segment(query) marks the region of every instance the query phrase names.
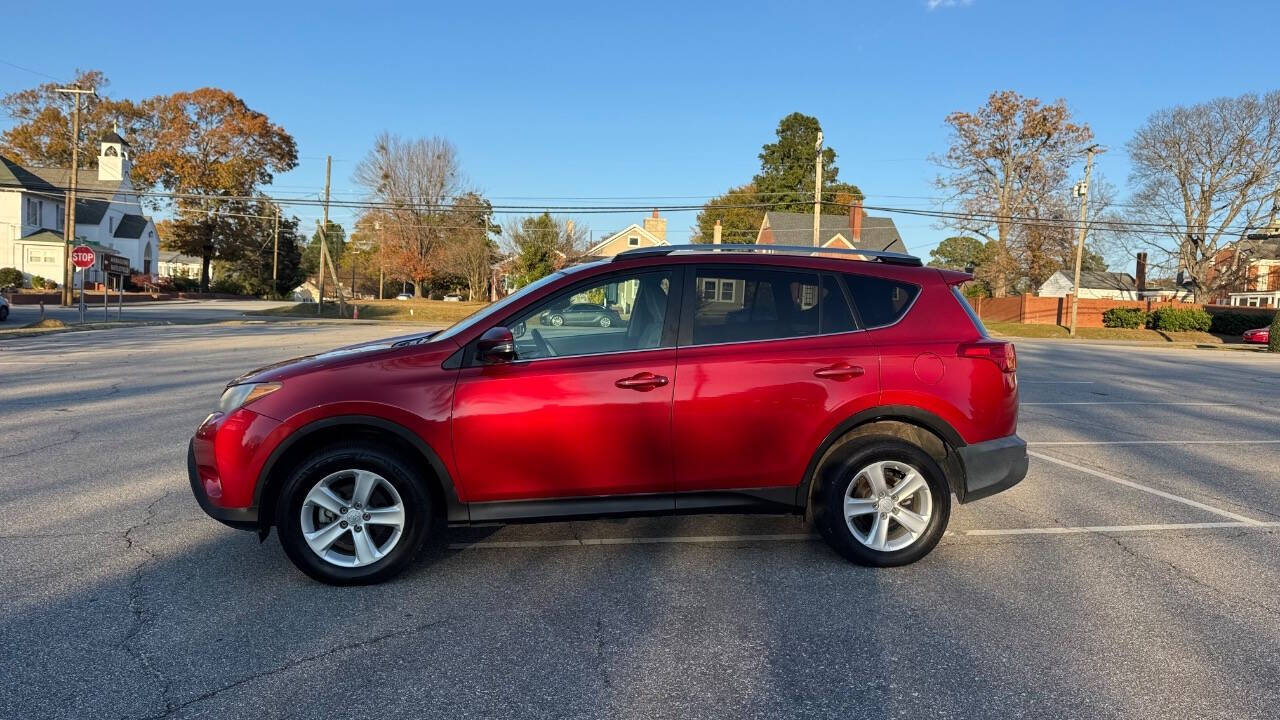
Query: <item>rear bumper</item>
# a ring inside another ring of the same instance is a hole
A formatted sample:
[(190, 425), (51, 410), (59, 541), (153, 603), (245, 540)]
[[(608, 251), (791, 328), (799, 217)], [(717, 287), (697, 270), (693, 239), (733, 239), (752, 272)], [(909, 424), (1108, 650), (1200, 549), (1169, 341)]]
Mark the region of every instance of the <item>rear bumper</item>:
[(248, 530), (259, 530), (257, 508), (225, 508), (217, 506), (211, 502), (206, 492), (198, 470), (193, 439), (189, 444), (187, 458), (187, 464), (189, 479), (193, 495), (203, 511), (211, 517), (233, 528)]
[(969, 502), (987, 497), (1012, 487), (1025, 477), (1028, 467), (1027, 443), (1015, 434), (1003, 438), (961, 447), (957, 449), (965, 470), (965, 492), (960, 498), (961, 502)]

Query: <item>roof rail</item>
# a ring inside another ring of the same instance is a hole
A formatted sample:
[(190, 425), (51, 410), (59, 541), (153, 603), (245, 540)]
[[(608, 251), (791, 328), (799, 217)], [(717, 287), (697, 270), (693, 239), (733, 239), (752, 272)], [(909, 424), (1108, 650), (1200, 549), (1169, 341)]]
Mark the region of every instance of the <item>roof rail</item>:
[(678, 253), (693, 253), (713, 255), (719, 253), (747, 253), (813, 255), (818, 254), (826, 255), (835, 254), (848, 256), (853, 260), (876, 261), (890, 264), (919, 267), (923, 265), (920, 258), (904, 253), (859, 249), (830, 248), (807, 246), (758, 245), (750, 244), (725, 244), (717, 245), (695, 244), (639, 248), (620, 252), (612, 260), (617, 261), (644, 257), (663, 256)]

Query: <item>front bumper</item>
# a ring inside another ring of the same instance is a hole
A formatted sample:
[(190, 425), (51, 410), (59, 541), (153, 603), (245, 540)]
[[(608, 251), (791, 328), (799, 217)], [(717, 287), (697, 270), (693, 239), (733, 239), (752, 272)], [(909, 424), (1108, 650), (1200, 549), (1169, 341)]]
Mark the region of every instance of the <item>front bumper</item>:
[(965, 470), (965, 492), (960, 498), (961, 502), (969, 502), (987, 497), (1012, 487), (1024, 478), (1028, 469), (1027, 443), (1015, 434), (1002, 438), (961, 447), (957, 449)]
[(193, 495), (202, 510), (211, 517), (233, 528), (248, 530), (259, 530), (258, 513), (256, 508), (225, 508), (217, 506), (211, 502), (206, 492), (197, 467), (193, 438), (189, 444), (187, 458), (187, 464), (189, 479)]

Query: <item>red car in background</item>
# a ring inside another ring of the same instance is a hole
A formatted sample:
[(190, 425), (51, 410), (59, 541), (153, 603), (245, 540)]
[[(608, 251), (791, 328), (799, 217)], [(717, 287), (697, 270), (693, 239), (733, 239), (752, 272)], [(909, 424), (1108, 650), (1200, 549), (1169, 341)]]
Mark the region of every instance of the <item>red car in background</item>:
[[(967, 503), (1014, 486), (1027, 472), (1026, 443), (1017, 436), (1018, 390), (1014, 347), (989, 337), (958, 289), (969, 274), (923, 267), (918, 258), (902, 254), (768, 246), (645, 248), (551, 274), (444, 331), (345, 348), (256, 370), (233, 381), (189, 444), (188, 470), (192, 491), (205, 512), (228, 525), (267, 534), (274, 525), (287, 555), (302, 571), (325, 583), (350, 584), (382, 581), (405, 569), (436, 520), (459, 524), (594, 516), (755, 510), (807, 514), (834, 549), (852, 561), (878, 567), (916, 562), (937, 544), (948, 523), (952, 495)], [(575, 326), (551, 321), (547, 310), (587, 301), (615, 312), (618, 322)]]
[(1247, 331), (1242, 334), (1242, 340), (1247, 343), (1269, 344), (1269, 327), (1264, 327)]

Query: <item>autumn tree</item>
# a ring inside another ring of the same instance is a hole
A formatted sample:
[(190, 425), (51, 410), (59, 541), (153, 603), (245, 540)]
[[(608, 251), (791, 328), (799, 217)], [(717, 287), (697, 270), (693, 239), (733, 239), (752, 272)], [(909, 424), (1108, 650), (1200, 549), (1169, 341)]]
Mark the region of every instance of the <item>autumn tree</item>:
[(354, 180), (366, 190), (368, 199), (375, 204), (382, 217), (381, 254), (392, 277), (413, 283), (415, 296), (421, 297), (423, 284), (439, 271), (441, 246), (451, 204), (467, 187), (453, 143), (439, 137), (408, 139), (385, 132), (376, 139), (374, 146), (355, 168)]
[(711, 243), (714, 239), (714, 227), (717, 220), (721, 221), (722, 231), (722, 242), (731, 243), (749, 244), (754, 242), (764, 217), (764, 208), (760, 206), (760, 200), (753, 183), (729, 189), (725, 194), (710, 200), (697, 215), (693, 239), (694, 243)]
[(462, 194), (453, 204), (448, 214), (448, 224), (443, 236), (442, 265), (445, 270), (463, 279), (467, 289), (468, 299), (473, 301), (485, 299), (498, 249), (493, 234), (501, 229), (492, 222), (492, 204), (476, 192)]
[(1269, 226), (1280, 214), (1280, 90), (1261, 95), (1249, 94), (1161, 110), (1150, 116), (1127, 144), (1132, 169), (1129, 182), (1136, 187), (1130, 202), (1135, 207), (1131, 219), (1147, 225), (1134, 225), (1120, 237), (1128, 249), (1150, 249), (1167, 271), (1185, 270), (1209, 297), (1237, 285), (1247, 273), (1248, 263), (1242, 259), (1256, 248), (1245, 237), (1247, 230)]
[(275, 173), (285, 172), (297, 166), (296, 142), (284, 129), (228, 91), (212, 88), (155, 97), (145, 102), (146, 120), (138, 135), (140, 145), (134, 167), (134, 177), (141, 186), (158, 185), (176, 195), (164, 202), (176, 214), (173, 229), (166, 241), (167, 247), (202, 258), (201, 290), (208, 290), (209, 264), (215, 256), (230, 262), (237, 260), (237, 215), (250, 214), (252, 201), (261, 186), (270, 184)]
[[(54, 91), (63, 84), (51, 82), (0, 97), (0, 110), (9, 117), (12, 124), (0, 134), (0, 153), (22, 164), (47, 167), (70, 167), (72, 158), (71, 127), (75, 98), (71, 95)], [(97, 91), (96, 95), (80, 95), (80, 132), (79, 162), (82, 167), (93, 167), (96, 162), (100, 138), (119, 126), (121, 134), (130, 135), (146, 118), (146, 107), (126, 99), (112, 99), (104, 93), (109, 83), (102, 70), (77, 70), (73, 86)]]
[(1063, 99), (1050, 104), (1009, 91), (992, 92), (985, 104), (974, 112), (959, 111), (949, 114), (945, 121), (951, 132), (950, 147), (943, 156), (935, 156), (933, 161), (950, 172), (938, 178), (937, 185), (950, 193), (956, 212), (947, 224), (987, 241), (991, 254), (986, 268), (993, 295), (999, 297), (1007, 294), (1026, 273), (1017, 259), (1024, 249), (1016, 245), (1027, 239), (1027, 219), (1039, 216), (1050, 220), (1052, 199), (1064, 195), (1069, 172), (1093, 137), (1088, 125), (1075, 122)]
[[(282, 216), (279, 221), (278, 254), (275, 230), (275, 215), (278, 207), (265, 199), (252, 201), (248, 206), (249, 212), (228, 218), (228, 239), (236, 247), (223, 249), (229, 259), (224, 266), (248, 294), (264, 296), (285, 297), (305, 279), (302, 267), (301, 237), (298, 217)], [(273, 262), (276, 266), (277, 281), (272, 285)]]

